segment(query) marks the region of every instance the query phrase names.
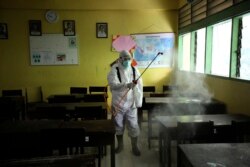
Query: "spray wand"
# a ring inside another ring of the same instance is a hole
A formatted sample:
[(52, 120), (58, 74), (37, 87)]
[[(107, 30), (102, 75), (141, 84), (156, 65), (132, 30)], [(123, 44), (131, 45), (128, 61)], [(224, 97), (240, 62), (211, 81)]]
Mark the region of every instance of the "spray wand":
[[(163, 55), (163, 52), (158, 52), (157, 54), (148, 65), (141, 74), (135, 81), (132, 82), (136, 83), (137, 83), (137, 82), (142, 76), (149, 67), (159, 55)], [(126, 96), (131, 88), (129, 88), (124, 94), (120, 100), (118, 104), (119, 106), (120, 104)], [(113, 116), (115, 116), (116, 115), (118, 111), (116, 109), (115, 112), (114, 111)]]

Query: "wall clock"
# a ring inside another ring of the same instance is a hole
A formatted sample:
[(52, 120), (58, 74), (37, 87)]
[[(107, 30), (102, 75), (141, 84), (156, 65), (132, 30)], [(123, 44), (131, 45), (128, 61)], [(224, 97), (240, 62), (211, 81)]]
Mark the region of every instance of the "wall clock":
[(46, 20), (50, 23), (54, 23), (58, 21), (59, 17), (58, 13), (56, 11), (52, 10), (48, 10), (47, 12), (46, 10), (45, 16)]

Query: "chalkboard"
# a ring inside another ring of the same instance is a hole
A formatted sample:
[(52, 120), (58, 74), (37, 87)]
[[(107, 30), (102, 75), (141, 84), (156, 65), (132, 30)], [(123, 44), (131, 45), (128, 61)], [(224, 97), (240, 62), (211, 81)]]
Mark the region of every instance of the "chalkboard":
[(78, 57), (77, 40), (76, 36), (65, 36), (62, 34), (44, 34), (41, 36), (30, 36), (30, 55), (31, 65), (71, 65), (78, 64)]

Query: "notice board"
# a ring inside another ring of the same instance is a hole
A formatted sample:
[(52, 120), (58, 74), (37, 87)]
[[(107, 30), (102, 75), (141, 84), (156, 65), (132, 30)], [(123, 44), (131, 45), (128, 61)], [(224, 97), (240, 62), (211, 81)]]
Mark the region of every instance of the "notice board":
[(78, 53), (77, 40), (76, 36), (65, 36), (62, 34), (44, 34), (41, 36), (30, 36), (30, 55), (31, 65), (74, 65), (78, 64)]

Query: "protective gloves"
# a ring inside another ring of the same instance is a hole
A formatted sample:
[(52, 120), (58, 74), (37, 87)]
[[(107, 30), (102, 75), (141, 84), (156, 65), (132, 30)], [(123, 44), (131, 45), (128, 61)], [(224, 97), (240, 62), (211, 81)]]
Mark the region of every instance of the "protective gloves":
[(131, 83), (127, 83), (126, 86), (126, 88), (133, 89), (134, 88), (136, 84), (132, 82)]
[(135, 80), (131, 81), (135, 84), (137, 84), (137, 80)]

